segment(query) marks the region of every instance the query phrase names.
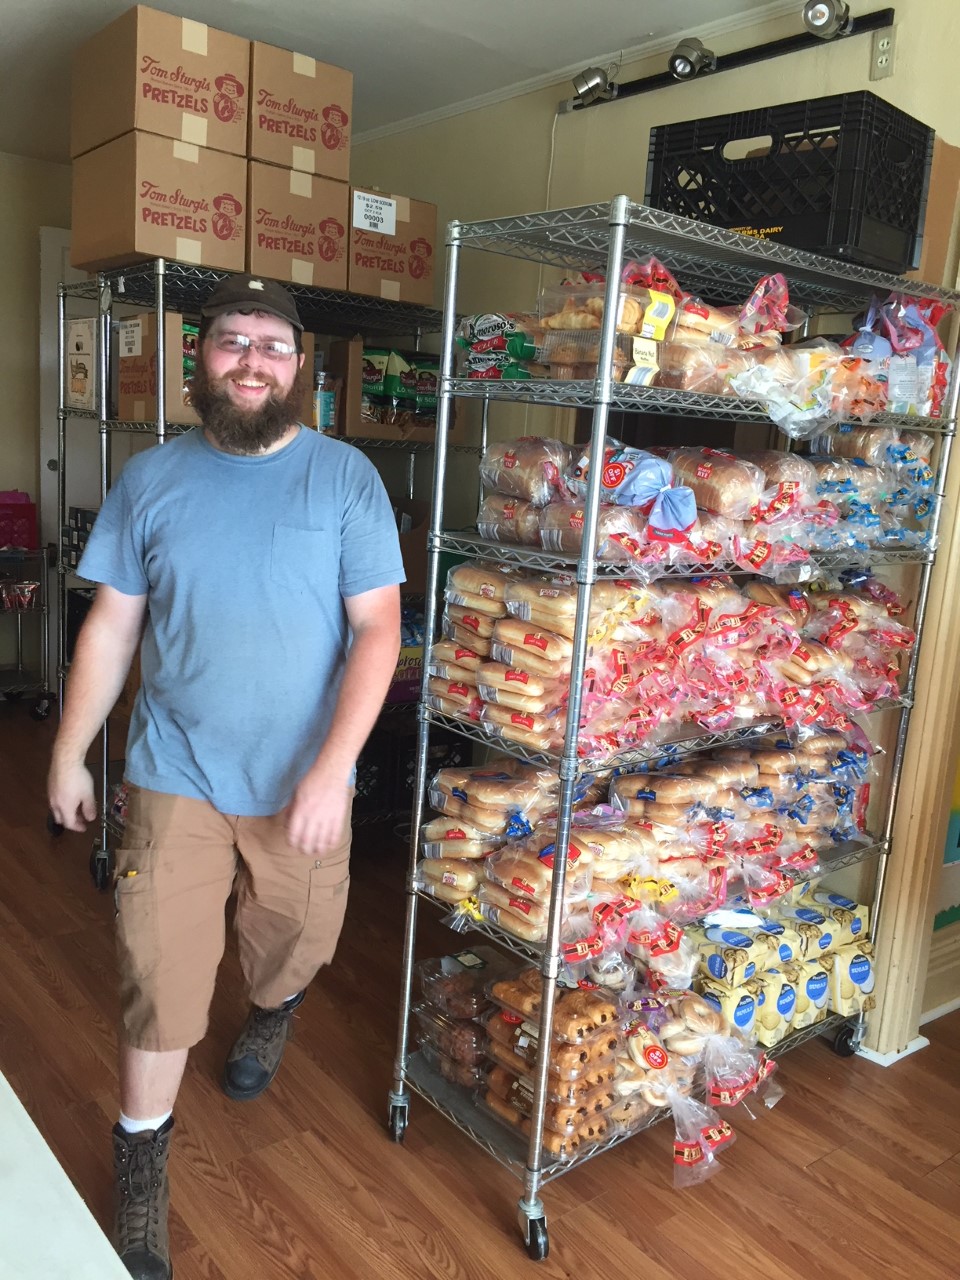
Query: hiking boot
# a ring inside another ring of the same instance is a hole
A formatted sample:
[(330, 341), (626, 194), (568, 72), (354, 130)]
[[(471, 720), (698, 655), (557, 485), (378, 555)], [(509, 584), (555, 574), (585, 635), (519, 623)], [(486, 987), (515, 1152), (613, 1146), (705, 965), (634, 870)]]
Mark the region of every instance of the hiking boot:
[(304, 999), (305, 992), (300, 992), (275, 1009), (264, 1009), (254, 1006), (241, 1033), (228, 1056), (223, 1075), (222, 1088), (227, 1095), (235, 1100), (250, 1100), (260, 1095), (271, 1083), (279, 1068), (287, 1039), (292, 1035), (292, 1015)]
[(166, 1168), (169, 1138), (174, 1122), (172, 1116), (158, 1129), (129, 1134), (118, 1124), (113, 1128), (114, 1161), (116, 1180), (116, 1210), (114, 1244), (122, 1262), (135, 1280), (171, 1280), (173, 1274), (169, 1256), (168, 1216), (169, 1188)]

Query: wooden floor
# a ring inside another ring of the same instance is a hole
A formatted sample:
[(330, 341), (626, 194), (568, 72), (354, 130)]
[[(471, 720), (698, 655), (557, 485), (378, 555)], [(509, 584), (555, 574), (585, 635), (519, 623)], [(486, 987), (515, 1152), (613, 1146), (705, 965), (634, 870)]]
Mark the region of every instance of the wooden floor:
[[(787, 1097), (758, 1121), (737, 1117), (738, 1142), (724, 1157), (724, 1171), (706, 1186), (678, 1194), (672, 1190), (668, 1127), (664, 1124), (546, 1187), (551, 1256), (537, 1268), (522, 1252), (514, 1213), (521, 1183), (416, 1098), (405, 1145), (391, 1145), (383, 1129), (399, 992), (401, 847), (367, 828), (358, 833), (348, 924), (335, 963), (313, 985), (279, 1077), (266, 1096), (248, 1105), (230, 1102), (216, 1084), (224, 1056), (246, 1011), (235, 955), (227, 954), (206, 1041), (193, 1052), (178, 1106), (172, 1153), (172, 1238), (177, 1280), (428, 1280), (485, 1280), (527, 1276), (645, 1280), (860, 1280), (867, 1277), (945, 1280), (960, 1273), (960, 1012), (926, 1028), (932, 1046), (886, 1071), (861, 1060), (840, 1060), (819, 1040), (785, 1058), (780, 1071)], [(24, 707), (0, 702), (0, 1067), (98, 1220), (107, 1224), (111, 1192), (109, 1131), (117, 1112), (111, 896), (95, 893), (87, 875), (88, 838), (47, 836), (42, 781), (54, 725), (33, 723)], [(430, 918), (420, 954), (443, 954), (457, 939)]]

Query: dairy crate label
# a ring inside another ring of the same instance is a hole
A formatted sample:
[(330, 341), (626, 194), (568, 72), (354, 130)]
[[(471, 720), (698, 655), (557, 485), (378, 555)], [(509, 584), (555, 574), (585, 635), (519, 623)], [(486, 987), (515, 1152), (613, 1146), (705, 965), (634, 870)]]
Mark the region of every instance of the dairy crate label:
[(396, 235), (397, 211), (397, 202), (389, 198), (355, 190), (353, 208), (353, 224), (355, 229), (360, 228), (372, 232), (377, 232), (391, 237)]

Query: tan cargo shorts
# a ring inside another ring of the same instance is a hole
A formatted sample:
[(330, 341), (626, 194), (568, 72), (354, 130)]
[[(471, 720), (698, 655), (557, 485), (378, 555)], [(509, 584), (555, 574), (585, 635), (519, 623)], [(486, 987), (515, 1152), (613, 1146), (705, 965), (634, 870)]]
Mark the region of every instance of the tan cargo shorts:
[(240, 817), (221, 814), (206, 801), (147, 790), (129, 784), (129, 803), (124, 838), (116, 857), (117, 938), (124, 1040), (131, 1046), (156, 1052), (190, 1047), (204, 1037), (217, 972), (225, 946), (225, 908), (234, 890), (240, 961), (253, 1004), (273, 1008), (304, 987), (333, 956), (342, 927), (349, 889), (350, 814), (339, 842), (319, 858), (305, 856), (287, 843), (283, 813), (267, 817)]

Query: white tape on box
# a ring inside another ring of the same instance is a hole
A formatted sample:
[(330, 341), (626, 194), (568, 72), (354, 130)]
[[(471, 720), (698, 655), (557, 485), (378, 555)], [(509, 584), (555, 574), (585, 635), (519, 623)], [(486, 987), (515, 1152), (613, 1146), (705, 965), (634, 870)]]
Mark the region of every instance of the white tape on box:
[(315, 170), (315, 152), (313, 149), (293, 146), (292, 151), (291, 168), (312, 174)]
[(410, 198), (399, 196), (395, 197), (397, 209), (396, 218), (398, 222), (405, 223), (409, 223), (411, 215), (410, 208)]
[(207, 145), (207, 121), (203, 118), (188, 112), (183, 112), (181, 120), (181, 142), (202, 147)]
[(400, 285), (399, 281), (393, 280), (381, 280), (380, 295), (384, 300), (400, 301)]
[(181, 22), (181, 46), (184, 51), (207, 57), (208, 50), (207, 44), (208, 36), (208, 29), (206, 24), (189, 19), (183, 18)]
[(202, 241), (181, 237), (176, 237), (176, 260), (192, 264), (200, 264), (202, 256)]
[(316, 79), (316, 62), (314, 58), (294, 52), (292, 56), (293, 58), (293, 70), (294, 74), (306, 76), (312, 79)]
[(290, 266), (290, 279), (293, 283), (311, 286), (313, 285), (314, 270), (314, 264), (309, 261), (296, 258), (292, 258)]
[(297, 170), (291, 170), (289, 178), (289, 194), (310, 199), (313, 194), (313, 174), (301, 172)]
[(174, 140), (172, 149), (174, 157), (179, 160), (193, 164), (198, 164), (200, 159), (200, 149), (197, 144), (189, 142)]

